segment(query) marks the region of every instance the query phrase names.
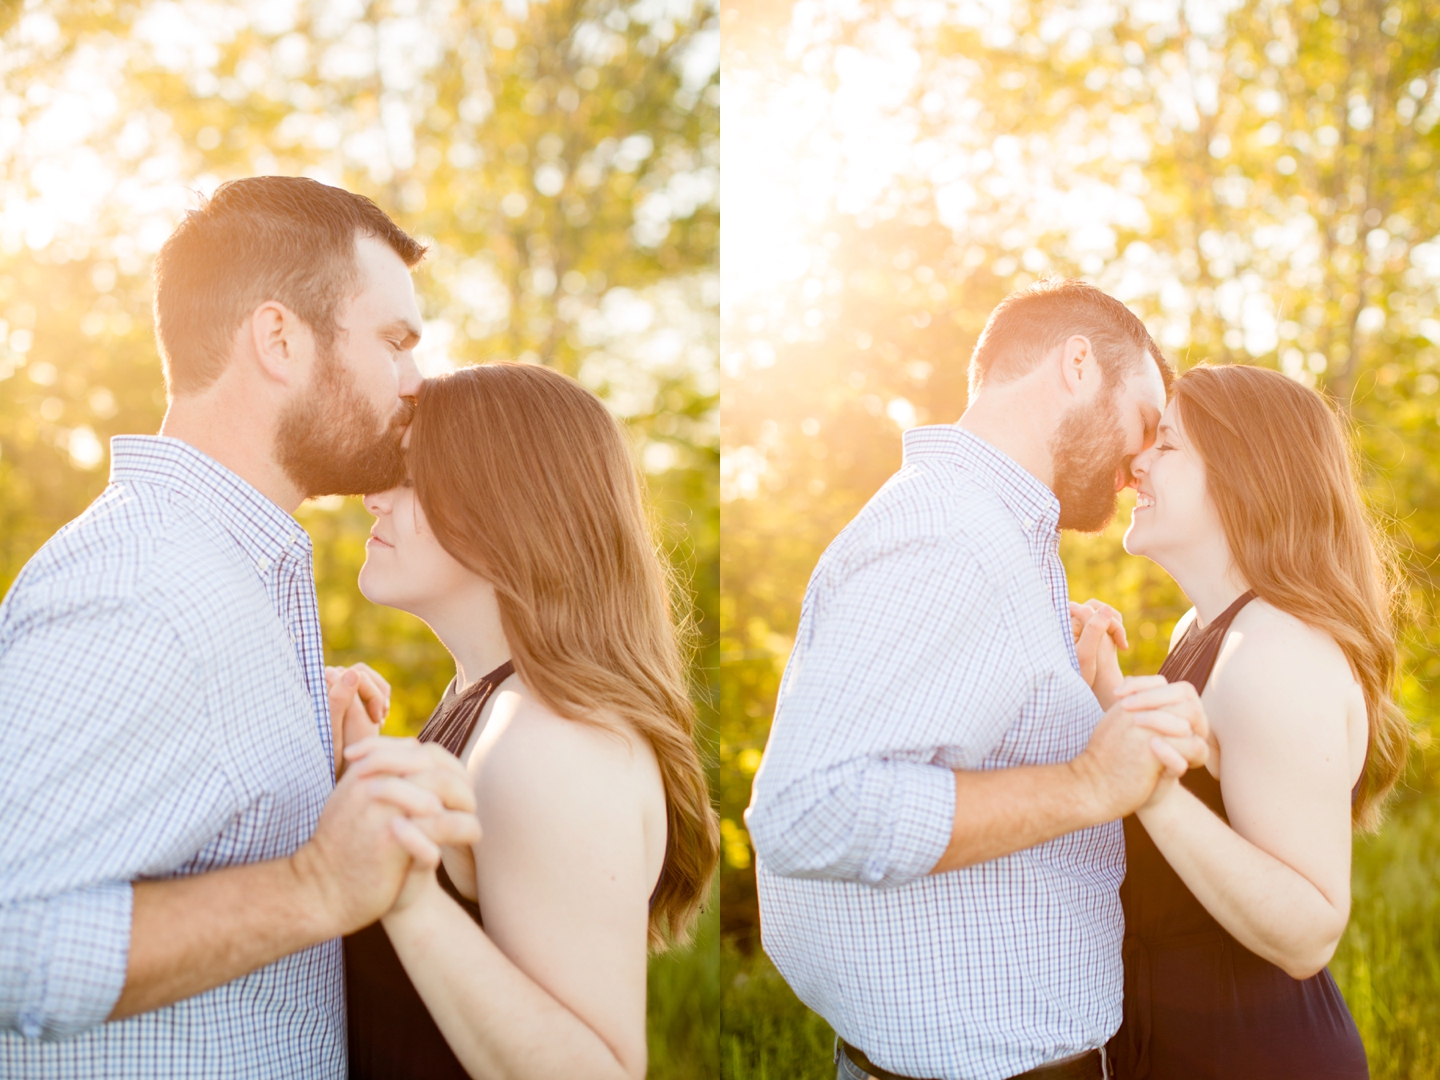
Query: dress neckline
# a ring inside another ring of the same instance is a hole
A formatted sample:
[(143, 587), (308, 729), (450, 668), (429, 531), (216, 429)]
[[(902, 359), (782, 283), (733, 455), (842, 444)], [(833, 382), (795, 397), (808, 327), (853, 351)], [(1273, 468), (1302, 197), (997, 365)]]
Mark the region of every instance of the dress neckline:
[(515, 672), (513, 661), (508, 660), (460, 692), (455, 691), (455, 679), (418, 736), (419, 742), (436, 742), (458, 757), (468, 742), (485, 707), (498, 687)]

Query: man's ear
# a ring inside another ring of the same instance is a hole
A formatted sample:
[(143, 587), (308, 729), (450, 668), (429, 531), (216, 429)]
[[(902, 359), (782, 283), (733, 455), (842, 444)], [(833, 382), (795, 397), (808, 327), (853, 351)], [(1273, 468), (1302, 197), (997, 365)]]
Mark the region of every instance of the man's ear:
[(1100, 389), (1103, 375), (1089, 339), (1082, 335), (1072, 335), (1061, 345), (1060, 356), (1063, 380), (1071, 396), (1078, 401), (1087, 401)]
[(301, 385), (306, 378), (314, 350), (313, 335), (308, 325), (292, 311), (277, 301), (267, 301), (252, 312), (247, 322), (249, 341), (257, 364), (267, 378), (287, 387)]

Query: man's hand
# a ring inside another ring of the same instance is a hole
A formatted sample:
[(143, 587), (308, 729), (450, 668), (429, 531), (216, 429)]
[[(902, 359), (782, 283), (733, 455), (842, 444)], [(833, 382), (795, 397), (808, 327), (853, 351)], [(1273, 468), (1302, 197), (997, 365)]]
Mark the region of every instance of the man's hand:
[(216, 987), (294, 952), (354, 931), (376, 920), (392, 906), (412, 866), (412, 848), (429, 855), (407, 830), (407, 814), (421, 821), (426, 844), (469, 843), (478, 837), (472, 794), (453, 792), (418, 773), (413, 779), (397, 775), (345, 776), (337, 785), (321, 815), (314, 837), (289, 857), (229, 867), (193, 876), (135, 883), (125, 986), (109, 1017), (112, 1021), (156, 1009)]
[(1129, 708), (1123, 701), (1110, 708), (1097, 726), (1086, 749), (1069, 764), (1088, 787), (1103, 820), (1124, 817), (1168, 791), (1170, 785), (1191, 766), (1205, 763), (1208, 751), (1203, 734), (1196, 733), (1196, 723), (1204, 729), (1204, 715), (1196, 698), (1190, 710), (1183, 691), (1157, 692), (1165, 686), (1190, 684), (1164, 684), (1156, 688), (1150, 676), (1145, 685), (1129, 690), (1131, 696), (1156, 690), (1156, 698), (1180, 710), (1183, 715), (1170, 712), (1167, 707), (1147, 706), (1144, 698), (1136, 697), (1137, 707)]
[[(453, 777), (433, 768), (351, 770), (341, 779), (323, 811), (315, 835), (291, 859), (297, 874), (310, 887), (337, 934), (349, 933), (373, 922), (393, 906), (416, 857), (433, 872), (440, 844), (469, 844), (478, 840), (478, 822), (474, 816), (474, 799), (468, 783), (455, 784)], [(412, 830), (407, 817), (419, 828)]]
[(336, 776), (340, 775), (344, 768), (343, 748), (378, 734), (389, 709), (391, 688), (386, 680), (366, 664), (358, 663), (349, 667), (327, 666), (325, 672), (332, 727), (332, 741), (335, 758)]
[(1116, 698), (1123, 707), (1134, 715), (1137, 725), (1150, 728), (1161, 734), (1173, 731), (1177, 720), (1187, 725), (1189, 736), (1178, 741), (1156, 737), (1152, 742), (1152, 748), (1166, 767), (1167, 776), (1161, 780), (1156, 791), (1144, 806), (1155, 805), (1174, 785), (1175, 780), (1190, 768), (1205, 766), (1212, 749), (1219, 751), (1199, 696), (1190, 682), (1167, 682), (1161, 675), (1125, 678), (1116, 689)]
[(1082, 676), (1091, 687), (1102, 707), (1107, 710), (1115, 703), (1115, 689), (1123, 678), (1118, 662), (1117, 649), (1129, 648), (1122, 617), (1116, 609), (1096, 599), (1092, 599), (1083, 604), (1069, 601), (1071, 625)]
[(479, 894), (476, 888), (473, 847), (481, 838), (473, 788), (464, 765), (449, 751), (435, 743), (420, 743), (416, 739), (373, 738), (346, 748), (347, 774), (362, 778), (401, 777), (438, 795), (452, 813), (440, 818), (418, 815), (396, 820), (392, 828), (413, 859), (410, 872), (392, 908), (399, 911), (412, 903), (427, 886), (435, 884), (434, 872), (443, 858), (449, 874), (460, 893), (473, 899)]

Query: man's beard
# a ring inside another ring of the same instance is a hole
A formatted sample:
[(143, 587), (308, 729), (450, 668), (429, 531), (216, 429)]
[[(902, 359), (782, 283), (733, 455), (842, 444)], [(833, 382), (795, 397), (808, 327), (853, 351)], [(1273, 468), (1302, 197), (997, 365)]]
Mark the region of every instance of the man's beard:
[(305, 393), (282, 414), (276, 439), (276, 457), (286, 474), (308, 497), (324, 495), (356, 495), (387, 490), (403, 482), (406, 470), (400, 442), (413, 413), (413, 404), (403, 399), (388, 425), (359, 392), (353, 378), (330, 349), (318, 350), (314, 376)]
[(1062, 420), (1050, 444), (1053, 457), (1055, 493), (1060, 503), (1059, 528), (1090, 533), (1101, 531), (1114, 516), (1117, 502), (1117, 473), (1126, 466), (1125, 437), (1120, 427), (1116, 388), (1105, 390), (1090, 404), (1073, 408)]

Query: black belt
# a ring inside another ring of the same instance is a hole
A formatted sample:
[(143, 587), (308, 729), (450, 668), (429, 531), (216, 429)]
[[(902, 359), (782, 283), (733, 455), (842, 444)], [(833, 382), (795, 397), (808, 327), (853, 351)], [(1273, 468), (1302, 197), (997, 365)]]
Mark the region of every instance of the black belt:
[[(1061, 1062), (1043, 1065), (1014, 1076), (1009, 1080), (1108, 1080), (1109, 1074), (1108, 1061), (1103, 1049), (1095, 1049), (1075, 1058)], [(892, 1072), (876, 1065), (858, 1048), (837, 1037), (837, 1062), (839, 1052), (843, 1051), (852, 1063), (876, 1080), (921, 1080)]]

